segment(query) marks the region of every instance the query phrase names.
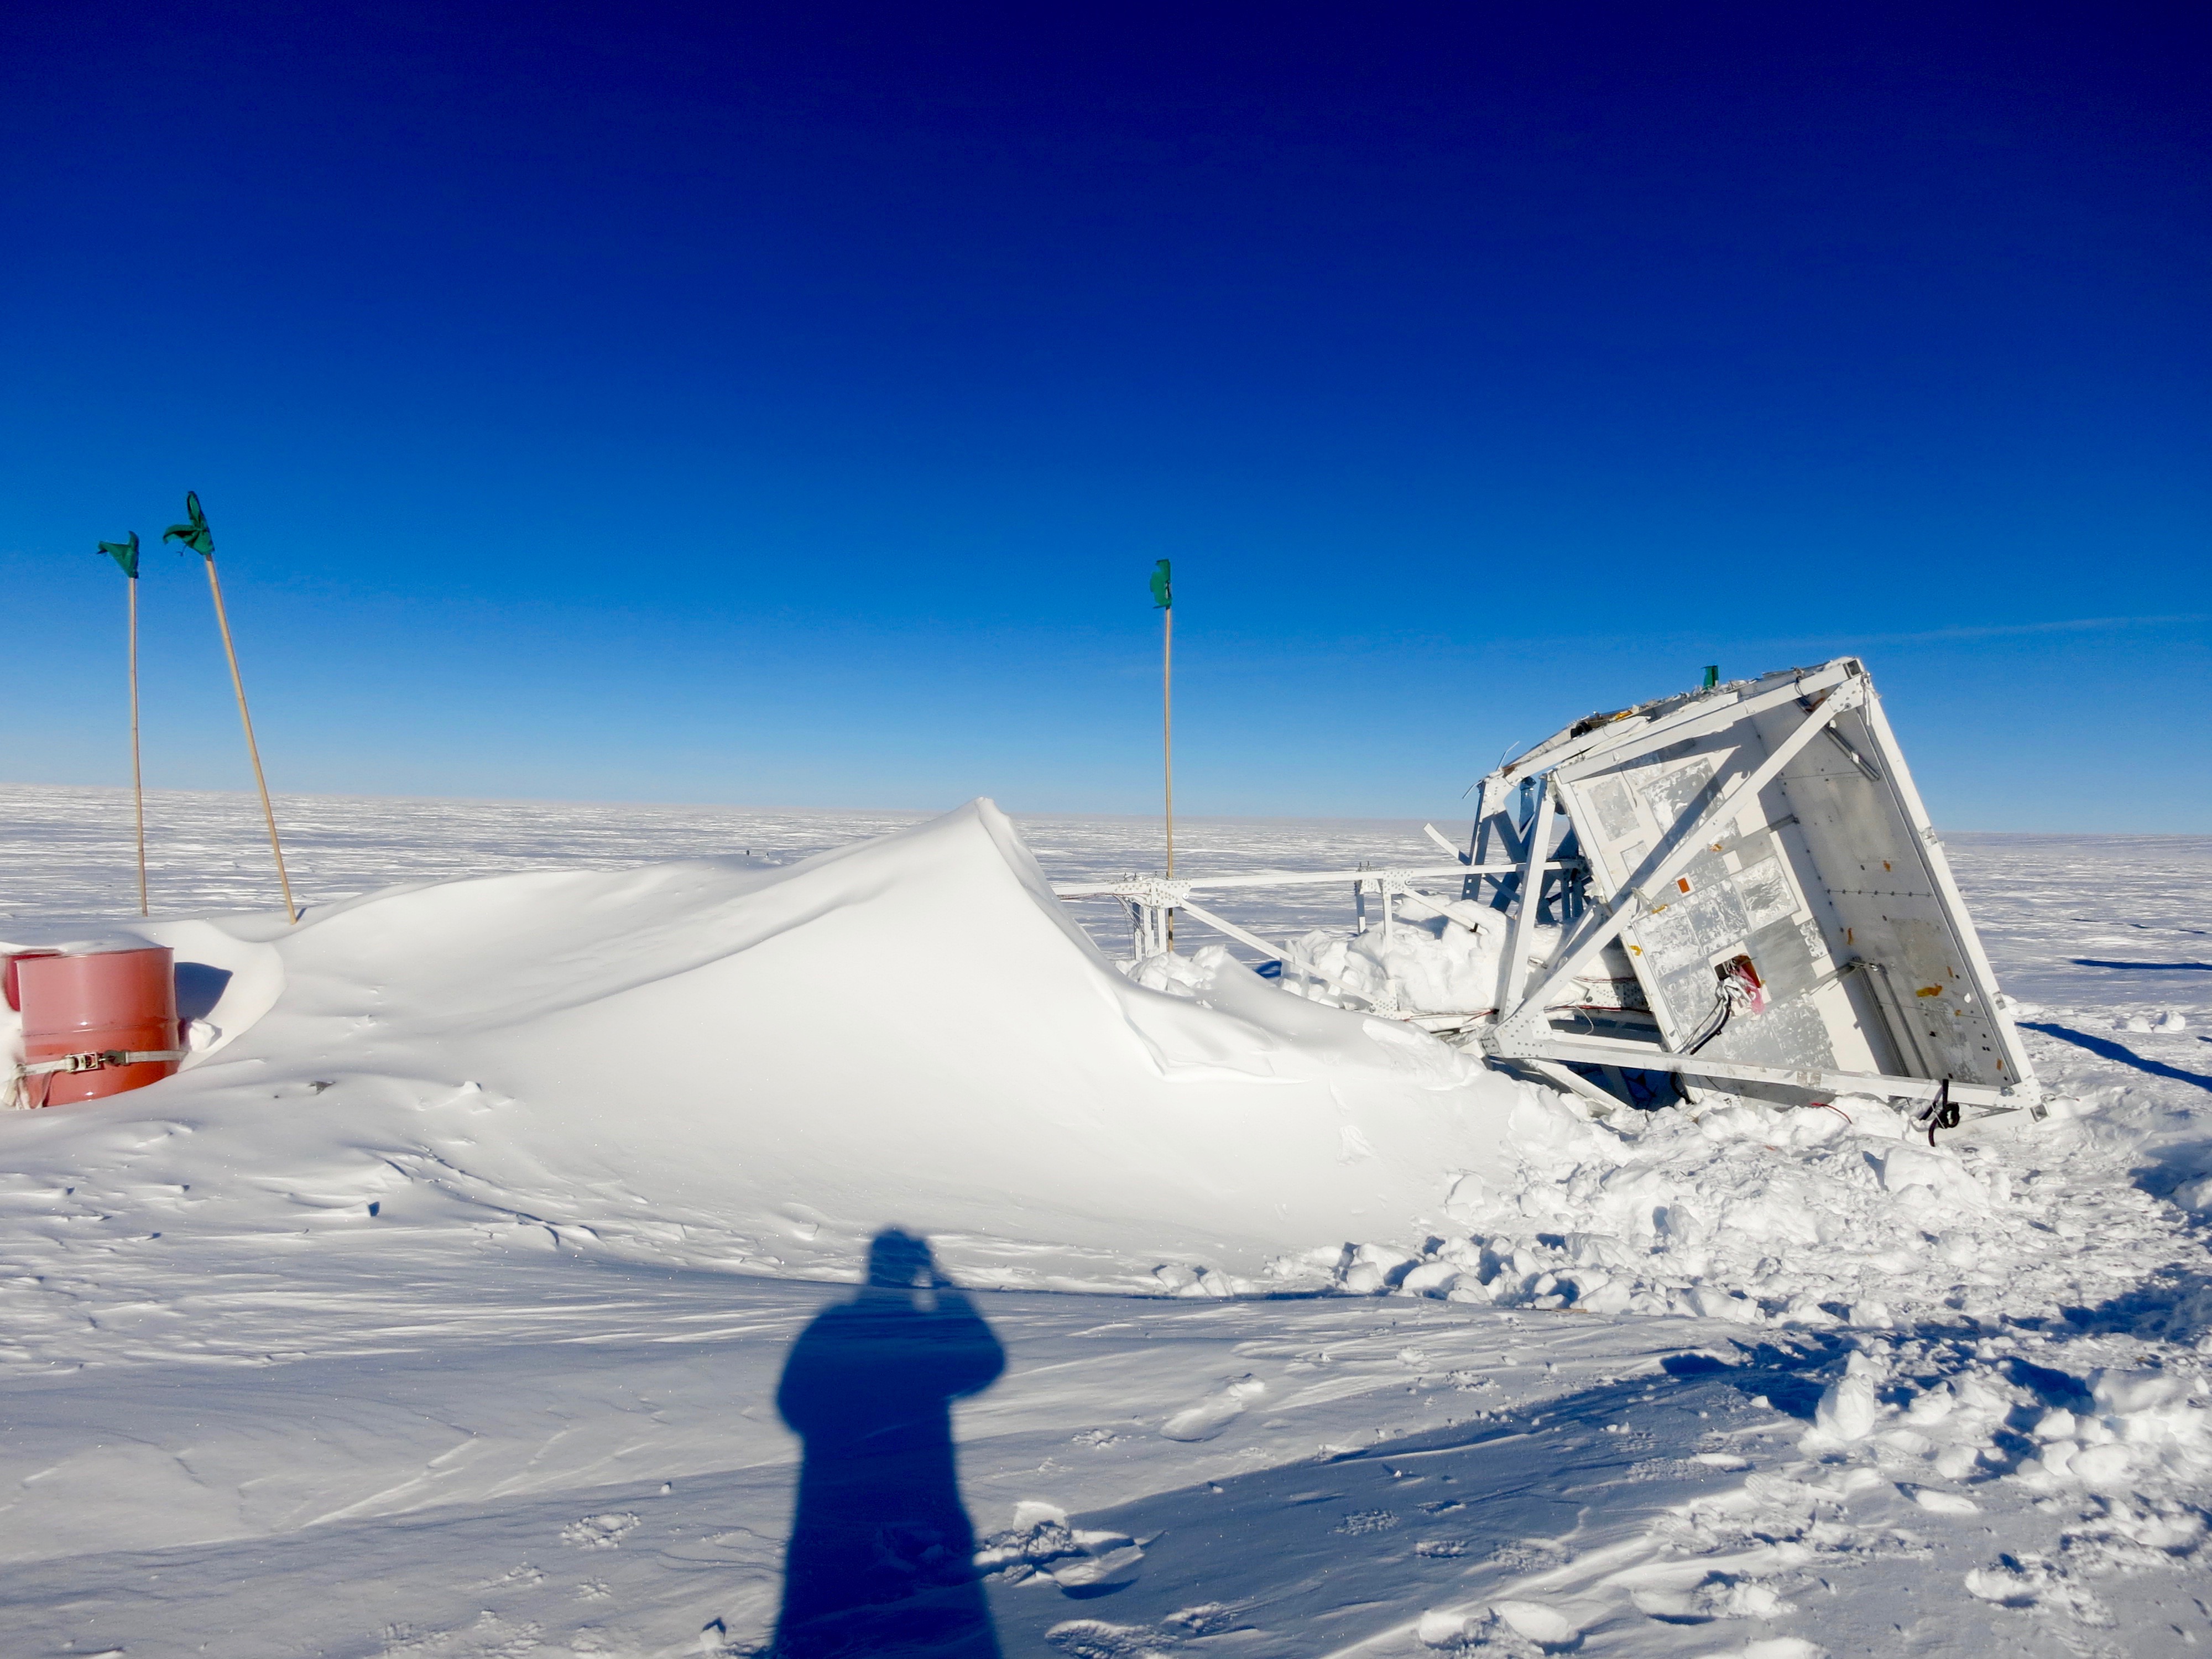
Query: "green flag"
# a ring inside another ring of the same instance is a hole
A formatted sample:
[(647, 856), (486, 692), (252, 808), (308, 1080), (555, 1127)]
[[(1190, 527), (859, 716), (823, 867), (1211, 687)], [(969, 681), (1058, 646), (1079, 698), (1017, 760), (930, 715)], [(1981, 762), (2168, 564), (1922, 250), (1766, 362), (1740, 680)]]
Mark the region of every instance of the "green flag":
[(188, 490), (185, 503), (189, 522), (171, 526), (164, 533), (163, 541), (177, 540), (185, 547), (211, 559), (215, 549), (210, 529), (196, 493)]
[(1156, 568), (1150, 579), (1150, 588), (1156, 603), (1156, 608), (1171, 609), (1172, 600), (1170, 560), (1161, 559), (1157, 562)]
[(128, 579), (135, 580), (138, 575), (140, 545), (137, 532), (130, 532), (127, 543), (101, 542), (98, 544), (98, 553), (112, 558)]

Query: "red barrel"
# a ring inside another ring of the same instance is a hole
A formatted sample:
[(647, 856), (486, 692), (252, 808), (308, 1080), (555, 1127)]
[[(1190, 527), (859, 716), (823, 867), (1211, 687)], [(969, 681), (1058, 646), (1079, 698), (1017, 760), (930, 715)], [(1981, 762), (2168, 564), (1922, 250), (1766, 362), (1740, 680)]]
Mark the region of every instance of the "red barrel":
[[(173, 951), (166, 946), (81, 954), (20, 956), (9, 963), (23, 1018), (25, 1062), (115, 1050), (137, 1053), (179, 1049)], [(177, 1071), (178, 1060), (161, 1060), (31, 1075), (23, 1079), (23, 1103), (32, 1106), (57, 1105), (100, 1098), (143, 1086)]]

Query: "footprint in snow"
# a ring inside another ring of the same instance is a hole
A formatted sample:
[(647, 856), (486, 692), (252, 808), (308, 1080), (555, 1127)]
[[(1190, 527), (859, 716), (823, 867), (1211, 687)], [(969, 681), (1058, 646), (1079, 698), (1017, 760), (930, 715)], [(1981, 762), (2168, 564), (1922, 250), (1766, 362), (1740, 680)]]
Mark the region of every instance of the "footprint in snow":
[(618, 1547), (623, 1538), (641, 1523), (641, 1517), (631, 1512), (610, 1512), (582, 1517), (563, 1528), (559, 1534), (561, 1541), (580, 1548), (605, 1549)]

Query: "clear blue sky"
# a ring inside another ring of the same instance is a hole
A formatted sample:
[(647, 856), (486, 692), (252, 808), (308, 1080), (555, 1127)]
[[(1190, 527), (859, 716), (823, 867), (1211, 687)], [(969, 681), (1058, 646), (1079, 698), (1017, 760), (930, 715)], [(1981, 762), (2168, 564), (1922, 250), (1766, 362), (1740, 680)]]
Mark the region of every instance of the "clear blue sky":
[(1177, 566), (1179, 806), (1192, 812), (1445, 816), (1501, 752), (1594, 708), (1849, 651), (1869, 660), (1939, 821), (1948, 828), (2210, 830), (2212, 444), (2211, 25), (2197, 8), (1544, 5), (215, 5), (87, 0), (13, 17), (0, 71), (6, 346), (0, 392), (0, 562), (12, 648), (0, 777), (124, 782), (120, 577), (91, 550), (133, 527), (143, 537), (149, 782), (240, 788), (248, 782), (198, 562), (150, 549), (191, 487), (207, 502), (274, 786), (289, 790), (927, 807), (988, 793), (1014, 810), (1146, 811), (1158, 799), (1157, 623), (1144, 585), (1157, 556)]

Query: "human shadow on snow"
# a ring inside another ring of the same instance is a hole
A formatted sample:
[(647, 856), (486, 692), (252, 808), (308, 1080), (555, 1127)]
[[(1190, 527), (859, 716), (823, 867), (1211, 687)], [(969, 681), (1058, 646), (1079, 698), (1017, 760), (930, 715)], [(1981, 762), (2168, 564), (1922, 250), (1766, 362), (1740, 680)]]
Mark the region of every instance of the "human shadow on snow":
[(890, 1227), (872, 1241), (866, 1283), (854, 1298), (822, 1312), (793, 1345), (776, 1394), (779, 1413), (805, 1443), (773, 1654), (781, 1659), (998, 1659), (1000, 1649), (975, 1563), (975, 1532), (960, 1496), (950, 1404), (988, 1388), (1004, 1370), (1003, 1347), (964, 1295), (940, 1275), (925, 1240)]

